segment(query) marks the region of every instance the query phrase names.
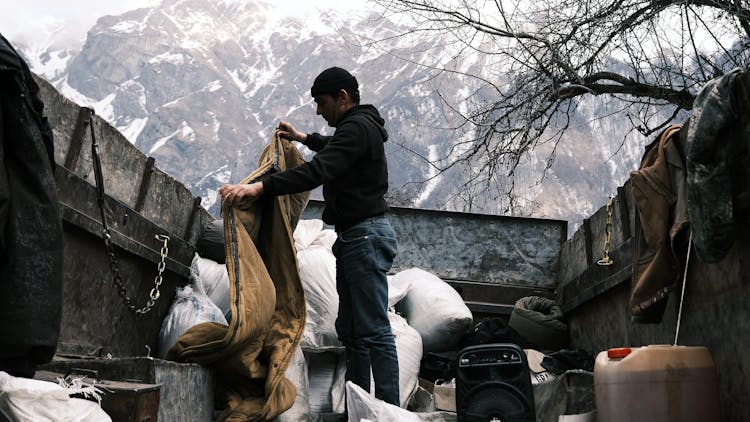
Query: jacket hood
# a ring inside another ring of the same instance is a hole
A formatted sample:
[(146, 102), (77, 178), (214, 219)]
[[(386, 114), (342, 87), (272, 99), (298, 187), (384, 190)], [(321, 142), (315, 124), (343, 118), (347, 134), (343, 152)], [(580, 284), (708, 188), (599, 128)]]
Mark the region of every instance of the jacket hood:
[(348, 117), (359, 118), (363, 118), (368, 120), (375, 124), (382, 136), (383, 142), (388, 141), (388, 134), (385, 128), (385, 121), (374, 106), (369, 104), (355, 106), (347, 111), (342, 121)]

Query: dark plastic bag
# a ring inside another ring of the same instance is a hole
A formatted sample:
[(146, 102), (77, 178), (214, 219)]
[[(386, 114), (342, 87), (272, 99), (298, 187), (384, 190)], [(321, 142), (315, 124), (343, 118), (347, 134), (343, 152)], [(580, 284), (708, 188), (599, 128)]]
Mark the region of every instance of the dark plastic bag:
[(224, 224), (222, 219), (217, 219), (207, 224), (202, 230), (196, 245), (197, 252), (201, 257), (213, 260), (219, 263), (225, 263), (226, 258), (224, 234)]

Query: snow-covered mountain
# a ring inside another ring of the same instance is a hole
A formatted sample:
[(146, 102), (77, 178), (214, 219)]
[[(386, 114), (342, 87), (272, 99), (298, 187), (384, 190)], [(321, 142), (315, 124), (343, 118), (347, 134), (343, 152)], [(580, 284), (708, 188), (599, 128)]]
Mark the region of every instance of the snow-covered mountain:
[[(345, 19), (330, 10), (303, 19), (262, 0), (165, 0), (161, 5), (100, 18), (79, 49), (51, 44), (18, 46), (33, 69), (75, 102), (92, 106), (140, 149), (157, 160), (157, 165), (188, 185), (211, 213), (217, 214), (217, 189), (222, 183), (239, 181), (255, 168), (258, 155), (280, 120), (292, 121), (301, 131), (330, 133), (323, 120), (316, 115), (309, 89), (313, 79), (323, 69), (335, 65), (349, 69), (360, 81), (363, 102), (375, 104), (384, 115), (391, 138), (387, 146), (393, 200), (403, 205), (488, 213), (502, 212), (502, 205), (470, 198), (460, 189), (466, 177), (459, 167), (435, 178), (436, 170), (427, 161), (445, 156), (459, 135), (445, 129), (447, 112), (437, 91), (451, 102), (470, 92), (472, 81), (455, 77), (436, 77), (433, 70), (399, 59), (402, 48), (418, 63), (421, 49), (428, 55), (432, 50), (415, 45), (372, 45), (360, 41), (399, 33), (396, 24), (383, 19)], [(570, 220), (572, 226), (603, 204), (636, 165), (646, 140), (634, 137), (620, 149), (623, 129), (616, 121), (592, 121), (598, 103), (592, 101), (590, 111), (583, 106), (579, 118), (555, 153), (555, 161), (543, 181), (539, 181), (547, 151), (543, 145), (519, 173), (516, 183), (523, 207), (514, 211), (522, 215)], [(481, 56), (464, 66), (482, 69)]]

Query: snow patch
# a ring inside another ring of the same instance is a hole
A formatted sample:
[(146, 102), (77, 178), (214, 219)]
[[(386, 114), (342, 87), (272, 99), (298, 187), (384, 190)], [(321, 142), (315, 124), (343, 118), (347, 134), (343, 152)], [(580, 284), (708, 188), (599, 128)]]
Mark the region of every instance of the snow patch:
[(95, 103), (92, 108), (96, 110), (97, 114), (105, 120), (111, 123), (115, 121), (113, 102), (117, 94), (115, 91), (101, 100)]
[[(228, 165), (225, 165), (209, 173), (199, 180), (196, 185), (200, 186), (205, 183), (211, 178), (219, 183), (214, 184), (212, 182), (211, 185), (221, 185), (227, 183), (231, 176), (231, 172), (228, 167)], [(204, 195), (201, 196), (201, 204), (206, 209), (210, 209), (214, 205), (218, 198), (218, 191), (215, 189), (207, 189)]]
[(197, 50), (204, 50), (205, 48), (203, 44), (197, 41), (190, 39), (185, 39), (181, 41), (180, 46), (181, 47), (188, 50), (194, 49)]
[(137, 139), (140, 134), (144, 128), (149, 118), (145, 117), (146, 118), (141, 118), (133, 119), (128, 125), (122, 126), (117, 128), (130, 143), (135, 145)]
[(177, 131), (176, 131), (171, 134), (165, 137), (159, 139), (152, 147), (149, 151), (149, 154), (152, 154), (160, 148), (170, 139), (175, 135), (176, 135)]
[(220, 138), (219, 137), (219, 130), (221, 126), (221, 123), (217, 117), (214, 113), (211, 113), (213, 130), (214, 140), (216, 142), (218, 142)]
[(239, 76), (239, 72), (236, 68), (235, 70), (228, 71), (229, 74), (232, 79), (232, 80), (243, 93), (247, 88), (248, 84), (242, 81)]
[(254, 96), (260, 88), (276, 85), (270, 81), (281, 79), (277, 74), (277, 72), (282, 66), (273, 66), (268, 62), (269, 68), (264, 71), (253, 68), (249, 71), (247, 76), (249, 80), (253, 80), (255, 84), (253, 88), (245, 95)]
[(200, 179), (197, 183), (198, 186), (204, 183), (209, 179), (213, 179), (218, 181), (222, 183), (227, 183), (229, 180), (231, 175), (231, 171), (229, 170), (228, 165), (223, 165), (217, 169), (207, 174)]
[(115, 121), (114, 113), (112, 104), (117, 94), (114, 92), (99, 100), (90, 98), (81, 93), (69, 85), (67, 76), (60, 84), (59, 90), (63, 95), (82, 106), (90, 107), (102, 118), (111, 124)]
[(132, 20), (127, 20), (119, 22), (110, 28), (113, 31), (119, 33), (129, 33), (140, 32), (145, 29), (145, 23)]
[(45, 46), (45, 49), (36, 49), (32, 51), (27, 51), (28, 60), (27, 63), (32, 71), (51, 81), (57, 78), (64, 73), (69, 62), (72, 57), (71, 52), (67, 50), (47, 51)]
[(166, 63), (170, 63), (176, 65), (181, 65), (185, 63), (185, 56), (181, 53), (173, 53), (168, 52), (157, 55), (149, 60), (148, 59), (148, 63), (153, 64)]
[(195, 141), (195, 133), (192, 128), (188, 125), (186, 121), (182, 121), (182, 127), (178, 129), (169, 135), (163, 137), (156, 141), (149, 151), (149, 154), (153, 154), (155, 152), (167, 143), (171, 139), (178, 135), (183, 139), (190, 141)]
[(222, 88), (222, 85), (220, 80), (214, 80), (207, 85), (206, 88), (209, 92), (214, 92)]
[(214, 204), (218, 198), (218, 191), (216, 190), (210, 189), (212, 190), (207, 190), (205, 195), (201, 197), (201, 203), (206, 210), (210, 209)]
[[(424, 186), (424, 188), (416, 200), (416, 207), (421, 207), (438, 185), (439, 182), (438, 171), (434, 166), (430, 165), (428, 170), (427, 181)], [(437, 145), (429, 145), (428, 150), (428, 158), (430, 162), (436, 162), (439, 158)]]

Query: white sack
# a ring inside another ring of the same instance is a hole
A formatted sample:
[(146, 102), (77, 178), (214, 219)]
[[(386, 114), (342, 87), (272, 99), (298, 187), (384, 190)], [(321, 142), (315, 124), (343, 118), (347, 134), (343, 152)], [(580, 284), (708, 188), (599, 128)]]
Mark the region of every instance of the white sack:
[(205, 322), (213, 322), (228, 325), (223, 313), (209, 298), (203, 289), (202, 280), (195, 272), (191, 271), (192, 284), (181, 288), (177, 288), (176, 296), (172, 305), (162, 324), (159, 335), (159, 357), (164, 358), (171, 347), (175, 344), (179, 337), (192, 327)]
[[(398, 358), (399, 370), (399, 381), (400, 405), (404, 409), (418, 388), (418, 377), (423, 351), (422, 340), (420, 334), (413, 328), (409, 326), (404, 318), (394, 313), (389, 313), (389, 318), (393, 334), (394, 334)], [(372, 387), (374, 392), (374, 385)]]
[(338, 235), (332, 230), (323, 230), (323, 221), (315, 220), (300, 220), (294, 232), (295, 247), (297, 251), (300, 278), (305, 292), (307, 307), (306, 323), (301, 344), (302, 350), (319, 352), (323, 350), (342, 350), (343, 346), (338, 339), (335, 326), (339, 303), (336, 287), (336, 260), (331, 249)]
[(394, 275), (387, 275), (388, 283), (388, 304), (389, 310), (393, 308), (405, 297), (410, 287), (410, 283), (406, 280), (399, 280), (399, 282), (394, 282)]
[(307, 352), (304, 354), (307, 367), (309, 407), (312, 414), (323, 413), (344, 413), (345, 409), (343, 383), (343, 381), (341, 386), (336, 386), (335, 380), (343, 380), (345, 376), (346, 365), (343, 353), (332, 352), (328, 352), (315, 353)]
[(471, 312), (457, 292), (449, 285), (433, 274), (418, 268), (413, 268), (398, 273), (393, 277), (392, 284), (401, 287), (408, 284), (408, 292), (398, 305), (396, 309), (406, 316), (409, 325), (417, 330), (422, 337), (423, 353), (454, 350), (461, 338), (473, 325), (473, 318)]
[(304, 422), (311, 421), (309, 397), (308, 374), (304, 354), (299, 347), (293, 357), (285, 373), (285, 377), (291, 381), (295, 385), (297, 392), (295, 401), (291, 408), (274, 418), (272, 422)]
[[(307, 309), (306, 327), (301, 345), (304, 351), (320, 352), (324, 350), (337, 351), (343, 350), (343, 346), (339, 340), (335, 330), (335, 322), (338, 312), (339, 301), (336, 289), (336, 260), (332, 252), (332, 247), (338, 235), (332, 230), (323, 229), (323, 221), (316, 219), (310, 220), (301, 220), (294, 232), (294, 237), (301, 280), (306, 293)], [(388, 276), (388, 305), (390, 309), (404, 298), (408, 291), (410, 284), (406, 279), (397, 284), (393, 284), (393, 276)]]
[[(405, 408), (411, 398), (418, 388), (418, 377), (422, 355), (422, 343), (421, 338), (418, 332), (407, 324), (405, 319), (394, 313), (389, 312), (388, 316), (395, 339), (398, 359), (399, 371), (399, 398), (400, 406)], [(332, 395), (334, 403), (343, 402), (345, 389), (345, 360), (343, 363), (344, 371), (340, 372), (332, 387)], [(370, 391), (374, 393), (374, 379), (371, 373), (371, 382)], [(337, 411), (334, 406), (334, 411)]]
[(348, 411), (348, 422), (359, 422), (363, 420), (380, 421), (419, 422), (422, 421), (417, 415), (404, 409), (390, 404), (376, 398), (352, 382), (346, 382), (347, 409)]
[(84, 391), (80, 389), (66, 389), (54, 383), (50, 382), (11, 376), (5, 372), (0, 371), (0, 416), (4, 416), (12, 422), (111, 422), (111, 418), (103, 411), (97, 402), (76, 398), (71, 398), (70, 395)]
[(213, 303), (217, 305), (227, 320), (231, 320), (230, 303), (230, 283), (227, 271), (226, 265), (209, 259), (201, 257), (195, 253), (191, 266), (191, 272), (193, 272), (202, 280), (204, 291)]
[(346, 379), (345, 381), (346, 371), (346, 357), (345, 353), (341, 353), (336, 370), (335, 377), (331, 390), (332, 405), (334, 413), (345, 413), (346, 409), (346, 391), (345, 387)]

